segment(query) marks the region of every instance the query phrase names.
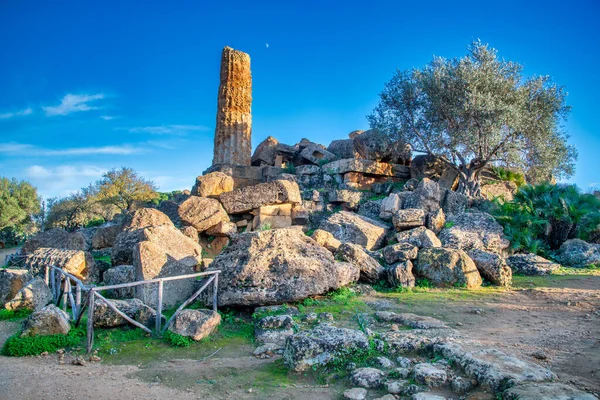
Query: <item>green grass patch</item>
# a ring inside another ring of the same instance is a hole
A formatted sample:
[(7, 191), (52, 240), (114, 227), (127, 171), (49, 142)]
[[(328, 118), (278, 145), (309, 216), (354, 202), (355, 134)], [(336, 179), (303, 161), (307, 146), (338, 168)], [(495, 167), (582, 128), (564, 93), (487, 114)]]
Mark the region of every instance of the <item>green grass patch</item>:
[(109, 255), (94, 255), (93, 258), (97, 261), (101, 261), (110, 264), (112, 263), (111, 256)]
[(175, 347), (189, 347), (195, 342), (191, 338), (184, 336), (180, 335), (170, 331), (166, 331), (163, 335), (163, 340), (168, 344)]
[(0, 309), (0, 321), (9, 321), (16, 320), (28, 317), (33, 311), (28, 309), (22, 309), (15, 311), (6, 309), (2, 309), (1, 311)]
[(50, 353), (62, 348), (67, 348), (79, 345), (85, 335), (85, 330), (81, 328), (74, 328), (66, 335), (52, 335), (42, 336), (20, 337), (21, 331), (15, 334), (6, 341), (1, 351), (2, 355), (15, 357), (39, 355), (44, 352)]

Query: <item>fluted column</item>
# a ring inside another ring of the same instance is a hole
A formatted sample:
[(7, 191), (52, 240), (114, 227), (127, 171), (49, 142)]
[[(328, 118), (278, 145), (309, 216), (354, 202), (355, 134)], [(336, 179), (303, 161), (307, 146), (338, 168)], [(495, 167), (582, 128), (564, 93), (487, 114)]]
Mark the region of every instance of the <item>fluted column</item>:
[(226, 164), (251, 166), (251, 143), (252, 121), (251, 113), (252, 93), (252, 80), (250, 68), (250, 56), (246, 53), (226, 47), (222, 50), (220, 77), (220, 83), (218, 95), (218, 105), (214, 145), (213, 165), (220, 164)]

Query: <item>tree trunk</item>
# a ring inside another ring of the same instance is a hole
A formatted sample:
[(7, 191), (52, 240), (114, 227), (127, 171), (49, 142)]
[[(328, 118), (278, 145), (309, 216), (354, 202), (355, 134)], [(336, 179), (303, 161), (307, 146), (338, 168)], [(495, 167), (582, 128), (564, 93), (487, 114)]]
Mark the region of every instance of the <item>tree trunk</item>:
[(482, 168), (473, 168), (469, 166), (459, 166), (459, 183), (457, 191), (459, 193), (473, 197), (481, 197), (481, 191), (479, 179), (479, 173)]

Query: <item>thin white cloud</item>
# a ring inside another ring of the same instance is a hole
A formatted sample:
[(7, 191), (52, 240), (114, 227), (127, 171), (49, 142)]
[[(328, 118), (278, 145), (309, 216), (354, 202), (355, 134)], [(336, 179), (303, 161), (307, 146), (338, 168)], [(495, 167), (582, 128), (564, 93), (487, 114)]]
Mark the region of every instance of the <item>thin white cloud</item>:
[(114, 116), (104, 115), (99, 117), (102, 119), (108, 121), (113, 120), (119, 117)]
[(0, 114), (0, 119), (7, 119), (20, 116), (26, 116), (32, 114), (33, 112), (32, 108), (27, 108), (19, 111), (4, 113)]
[(62, 165), (53, 167), (49, 167), (38, 165), (31, 165), (25, 169), (25, 173), (28, 179), (38, 188), (40, 193), (46, 197), (58, 196), (65, 196), (75, 192), (80, 188), (86, 186), (91, 182), (100, 178), (107, 170), (98, 166), (88, 165), (81, 166), (73, 165)]
[(65, 165), (47, 168), (39, 165), (32, 165), (26, 169), (27, 176), (31, 178), (41, 178), (56, 177), (61, 179), (79, 177), (98, 177), (107, 171), (106, 170), (95, 166), (79, 166)]
[(162, 125), (160, 126), (155, 126), (137, 127), (129, 128), (128, 131), (132, 133), (148, 133), (154, 135), (185, 135), (191, 132), (198, 131), (206, 131), (210, 129), (209, 127), (198, 125)]
[(106, 97), (102, 93), (90, 95), (86, 94), (68, 94), (63, 97), (60, 104), (56, 106), (48, 106), (42, 107), (47, 116), (67, 115), (75, 112), (88, 111), (100, 108), (98, 106), (87, 104)]
[(50, 149), (33, 146), (34, 145), (11, 142), (9, 143), (0, 143), (0, 154), (7, 154), (23, 156), (67, 156), (90, 155), (129, 155), (143, 152), (144, 148), (137, 146), (123, 145), (88, 147), (57, 149)]

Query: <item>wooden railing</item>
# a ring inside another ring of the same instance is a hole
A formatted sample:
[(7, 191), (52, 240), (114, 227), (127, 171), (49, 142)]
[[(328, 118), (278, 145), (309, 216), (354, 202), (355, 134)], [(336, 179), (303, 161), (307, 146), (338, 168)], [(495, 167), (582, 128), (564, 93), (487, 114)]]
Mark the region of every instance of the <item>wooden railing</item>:
[[(106, 286), (93, 287), (84, 285), (78, 278), (54, 266), (46, 266), (46, 281), (52, 292), (54, 301), (58, 307), (62, 301), (63, 310), (67, 312), (67, 305), (70, 303), (73, 319), (78, 327), (87, 305), (88, 310), (87, 329), (87, 353), (91, 352), (93, 347), (94, 331), (94, 312), (96, 299), (103, 301), (109, 308), (134, 326), (152, 334), (152, 330), (122, 312), (113, 302), (102, 295), (100, 291), (128, 288), (151, 284), (158, 284), (157, 298), (155, 316), (155, 334), (159, 336), (166, 331), (177, 315), (188, 305), (192, 302), (212, 283), (213, 284), (212, 309), (217, 312), (218, 281), (220, 270), (210, 271), (184, 275), (160, 278)], [(179, 306), (163, 327), (162, 322), (162, 315), (164, 282), (195, 278), (204, 276), (211, 276), (204, 284)], [(82, 305), (82, 293), (87, 293), (86, 299)], [(75, 282), (75, 293), (73, 293), (73, 285), (71, 281)]]

